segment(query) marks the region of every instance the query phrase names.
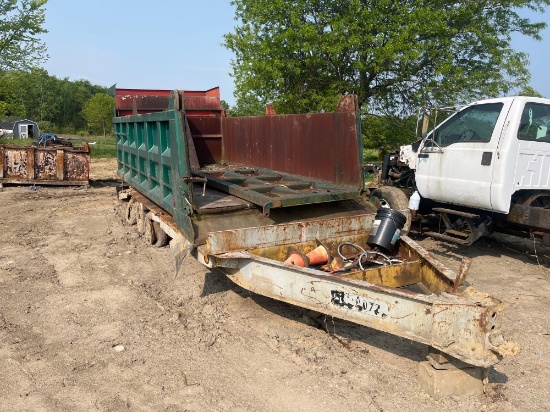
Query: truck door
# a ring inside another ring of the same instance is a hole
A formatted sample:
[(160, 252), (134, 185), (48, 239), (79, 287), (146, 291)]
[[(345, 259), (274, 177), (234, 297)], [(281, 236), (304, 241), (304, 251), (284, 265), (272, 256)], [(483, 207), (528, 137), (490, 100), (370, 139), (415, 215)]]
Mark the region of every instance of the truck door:
[(518, 129), (517, 138), (519, 141), (519, 146), (517, 152), (517, 160), (514, 181), (514, 190), (528, 189), (529, 190), (548, 190), (550, 183), (550, 105), (536, 102), (527, 102), (523, 109), (522, 115)]
[(512, 100), (501, 101), (492, 101), (488, 101), (469, 106), (456, 113), (435, 129), (424, 141), (420, 149), (416, 173), (416, 182), (419, 192), (423, 197), (441, 202), (461, 205), (476, 208), (491, 210), (491, 187), (494, 164), (497, 160), (496, 151), (501, 134)]

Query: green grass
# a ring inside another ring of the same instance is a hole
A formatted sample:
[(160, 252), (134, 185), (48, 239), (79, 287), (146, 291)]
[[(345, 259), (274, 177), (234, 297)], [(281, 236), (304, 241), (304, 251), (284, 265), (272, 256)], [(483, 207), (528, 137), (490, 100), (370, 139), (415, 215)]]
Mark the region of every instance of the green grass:
[(0, 138), (0, 145), (22, 146), (32, 146), (37, 141), (34, 139), (17, 139), (19, 138), (13, 139), (8, 139)]
[(112, 158), (116, 157), (116, 142), (113, 136), (102, 137), (104, 136), (90, 136), (68, 135), (58, 135), (58, 137), (62, 137), (70, 140), (73, 144), (73, 146), (80, 146), (84, 141), (88, 142), (90, 149), (90, 153), (92, 158)]
[[(90, 152), (92, 158), (112, 158), (116, 157), (116, 142), (114, 137), (107, 137), (99, 136), (101, 137), (88, 138), (87, 140), (90, 145)], [(90, 144), (95, 143), (96, 144)]]
[[(57, 135), (60, 137), (71, 140), (74, 147), (81, 146), (84, 141), (88, 142), (90, 145), (90, 153), (92, 158), (112, 158), (116, 157), (116, 142), (114, 137), (92, 136), (88, 136), (84, 137), (75, 135)], [(0, 144), (4, 145), (21, 146), (31, 146), (36, 143), (36, 139), (0, 139)]]

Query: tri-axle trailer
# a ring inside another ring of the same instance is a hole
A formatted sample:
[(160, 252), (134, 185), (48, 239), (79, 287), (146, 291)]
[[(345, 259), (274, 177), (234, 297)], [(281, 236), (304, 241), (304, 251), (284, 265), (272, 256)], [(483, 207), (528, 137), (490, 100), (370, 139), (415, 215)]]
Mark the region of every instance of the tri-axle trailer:
[[(381, 227), (376, 209), (363, 198), (362, 146), (356, 97), (350, 95), (342, 97), (335, 112), (329, 113), (227, 117), (220, 105), (218, 88), (203, 92), (114, 90), (119, 115), (113, 119), (117, 141), (118, 173), (126, 189), (120, 193), (128, 202), (125, 218), (138, 229), (150, 243), (161, 247), (169, 241), (179, 267), (190, 252), (208, 268), (217, 268), (241, 287), (262, 295), (426, 344), (452, 361), (459, 360), (470, 366), (486, 368), (501, 360), (504, 341), (501, 330), (502, 306), (500, 301), (465, 285), (468, 261), (457, 274), (446, 267), (406, 235), (397, 231), (395, 246), (383, 247), (368, 245), (370, 235)], [(293, 254), (309, 257), (320, 247), (326, 255), (323, 262), (300, 267), (287, 259)]]

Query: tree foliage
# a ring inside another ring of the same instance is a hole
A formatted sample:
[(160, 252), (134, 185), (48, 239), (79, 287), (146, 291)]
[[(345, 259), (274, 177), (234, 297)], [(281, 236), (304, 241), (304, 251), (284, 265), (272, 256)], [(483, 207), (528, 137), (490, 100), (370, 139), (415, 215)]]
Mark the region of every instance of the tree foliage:
[(384, 115), (364, 114), (362, 117), (362, 131), (363, 147), (366, 149), (373, 149), (378, 151), (380, 155), (391, 152), (401, 145), (410, 144), (415, 140), (416, 124), (416, 116), (401, 117), (393, 115)]
[(32, 67), (37, 67), (41, 63), (47, 59), (45, 44), (39, 38), (40, 35), (47, 32), (43, 27), (45, 20), (45, 5), (48, 0), (0, 0), (0, 75), (4, 71), (10, 69), (28, 69)]
[(523, 96), (542, 97), (543, 97), (540, 93), (531, 86), (530, 85), (526, 85), (518, 94), (518, 95)]
[(42, 130), (54, 133), (75, 133), (83, 131), (87, 124), (83, 114), (84, 105), (94, 95), (98, 93), (106, 93), (106, 87), (95, 85), (84, 79), (72, 81), (67, 78), (61, 79), (50, 75), (43, 69), (34, 68), (28, 71), (10, 70), (0, 77), (0, 118), (7, 117), (27, 118), (38, 122)]
[(446, 105), (479, 97), (495, 96), (529, 84), (528, 56), (511, 48), (511, 33), (520, 33), (538, 40), (545, 23), (531, 21), (517, 14), (522, 7), (541, 13), (550, 0), (486, 0), (461, 2), (441, 0), (354, 0), (340, 1), (318, 0), (233, 0), (238, 23), (234, 33), (225, 34), (224, 45), (235, 54), (232, 66), (236, 85), (237, 111), (257, 111), (271, 100), (279, 113), (333, 110), (340, 95), (348, 93), (358, 94), (361, 107), (366, 104), (371, 112), (410, 113), (426, 100), (432, 105)]
[(102, 131), (104, 136), (106, 136), (107, 128), (111, 128), (111, 120), (114, 115), (115, 101), (113, 97), (103, 93), (95, 94), (85, 105), (83, 113), (89, 126), (92, 131)]

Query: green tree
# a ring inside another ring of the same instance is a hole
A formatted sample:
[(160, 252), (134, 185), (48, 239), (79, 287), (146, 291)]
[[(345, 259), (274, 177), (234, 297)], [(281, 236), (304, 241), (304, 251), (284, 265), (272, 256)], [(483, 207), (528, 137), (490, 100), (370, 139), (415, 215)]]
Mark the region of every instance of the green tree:
[(240, 94), (235, 106), (231, 107), (229, 114), (232, 116), (252, 116), (261, 115), (265, 113), (265, 108), (267, 103), (267, 99), (261, 98), (256, 94), (252, 92), (245, 92)]
[(402, 145), (411, 143), (415, 140), (416, 120), (416, 116), (402, 117), (391, 115), (362, 114), (361, 118), (362, 120), (362, 138), (364, 148), (377, 150), (380, 158), (385, 154), (394, 151)]
[(20, 96), (17, 89), (17, 77), (15, 73), (7, 72), (4, 76), (0, 76), (0, 118), (9, 117), (26, 117), (25, 108), (20, 100)]
[(77, 133), (86, 129), (87, 122), (83, 112), (84, 106), (95, 94), (107, 92), (105, 87), (92, 84), (87, 80), (83, 79), (72, 81), (67, 78), (62, 79), (49, 75), (46, 70), (39, 68), (32, 68), (28, 71), (20, 70), (7, 70), (0, 78), (0, 117), (16, 117), (27, 118), (39, 122), (43, 129), (56, 133)]
[(523, 96), (542, 97), (544, 97), (542, 95), (531, 86), (525, 86), (518, 94), (518, 95)]
[(48, 0), (0, 0), (0, 76), (5, 70), (12, 69), (28, 69), (32, 67), (36, 67), (47, 59), (46, 48), (45, 44), (39, 38), (40, 35), (47, 32), (43, 27), (45, 20), (45, 5)]
[(105, 95), (107, 88), (91, 84), (88, 80), (83, 79), (72, 81), (66, 78), (62, 80), (61, 92), (62, 100), (61, 104), (62, 110), (60, 113), (60, 118), (57, 122), (65, 127), (75, 131), (84, 129), (87, 121), (84, 111), (85, 104), (96, 94), (101, 93)]
[(53, 121), (60, 110), (60, 102), (59, 79), (49, 75), (46, 70), (39, 68), (32, 68), (28, 71), (11, 71), (4, 76), (13, 79), (12, 86), (16, 101), (24, 107), (25, 117), (39, 122), (46, 121)]
[(550, 0), (485, 0), (464, 2), (433, 0), (406, 1), (396, 0), (356, 0), (338, 1), (316, 0), (233, 0), (238, 24), (234, 33), (225, 34), (224, 45), (235, 54), (232, 65), (236, 87), (237, 109), (262, 106), (271, 100), (279, 113), (333, 110), (340, 95), (347, 93), (358, 94), (360, 106), (367, 104), (370, 112), (410, 113), (425, 101), (432, 106), (446, 105), (482, 96), (495, 96), (526, 85), (529, 79), (527, 55), (511, 48), (511, 33), (520, 33), (538, 40), (545, 23), (533, 22), (519, 15), (518, 10), (525, 8), (541, 13)]
[(102, 93), (95, 94), (85, 105), (83, 112), (85, 118), (92, 131), (102, 129), (104, 138), (106, 135), (107, 126), (111, 124), (112, 116), (114, 116), (115, 100), (109, 95)]

